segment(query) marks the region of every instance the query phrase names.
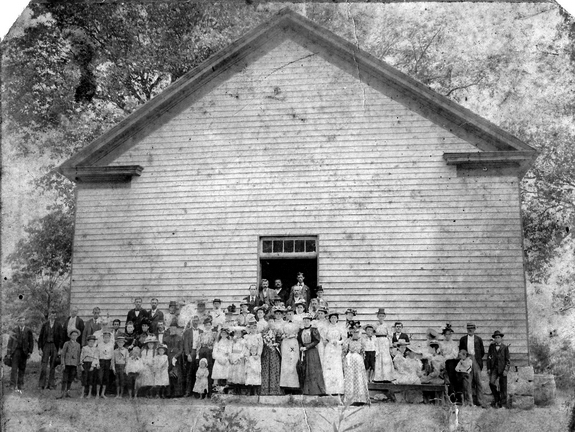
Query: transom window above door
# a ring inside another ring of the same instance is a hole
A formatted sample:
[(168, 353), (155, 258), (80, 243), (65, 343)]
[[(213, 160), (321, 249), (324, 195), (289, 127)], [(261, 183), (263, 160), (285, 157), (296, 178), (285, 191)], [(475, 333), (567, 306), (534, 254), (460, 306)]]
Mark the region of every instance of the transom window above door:
[(317, 244), (317, 236), (304, 236), (300, 237), (260, 237), (260, 257), (281, 257), (285, 258), (294, 257), (307, 257), (312, 258), (317, 256), (318, 245)]

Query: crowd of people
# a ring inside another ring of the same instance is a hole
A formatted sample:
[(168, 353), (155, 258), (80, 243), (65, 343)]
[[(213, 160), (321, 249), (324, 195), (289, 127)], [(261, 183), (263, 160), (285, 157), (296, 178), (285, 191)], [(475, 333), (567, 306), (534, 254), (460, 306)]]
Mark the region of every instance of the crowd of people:
[[(119, 318), (109, 322), (95, 306), (92, 317), (85, 324), (74, 307), (69, 317), (61, 324), (51, 312), (41, 330), (38, 345), (42, 359), (39, 388), (54, 388), (56, 366), (61, 363), (63, 367), (61, 397), (70, 397), (70, 387), (79, 373), (83, 388), (81, 397), (154, 397), (165, 398), (193, 396), (198, 398), (209, 397), (216, 392), (256, 395), (304, 394), (309, 395), (340, 395), (349, 404), (366, 404), (370, 402), (368, 387), (369, 382), (389, 382), (397, 384), (446, 384), (454, 401), (485, 406), (479, 374), (483, 367), (484, 345), (471, 323), (467, 325), (467, 334), (458, 340), (453, 339), (454, 331), (449, 323), (440, 332), (429, 328), (425, 342), (414, 343), (398, 321), (389, 331), (384, 308), (375, 311), (377, 322), (363, 325), (356, 319), (356, 311), (348, 308), (342, 316), (331, 308), (323, 296), (323, 289), (318, 285), (314, 297), (304, 282), (304, 274), (298, 273), (298, 284), (286, 290), (278, 279), (273, 290), (266, 279), (262, 280), (259, 288), (255, 285), (250, 286), (249, 295), (239, 302), (239, 309), (233, 304), (223, 309), (221, 299), (213, 298), (211, 311), (204, 300), (189, 304), (171, 301), (165, 313), (158, 309), (158, 299), (151, 299), (149, 310), (142, 308), (142, 298), (134, 298), (134, 308), (127, 313), (124, 328)], [(487, 357), (487, 366), (495, 407), (506, 405), (506, 378), (510, 365), (509, 350), (501, 341), (503, 334), (496, 330)], [(16, 391), (21, 391), (26, 361), (33, 348), (32, 334), (22, 316), (12, 334), (7, 348), (12, 367), (11, 382)]]

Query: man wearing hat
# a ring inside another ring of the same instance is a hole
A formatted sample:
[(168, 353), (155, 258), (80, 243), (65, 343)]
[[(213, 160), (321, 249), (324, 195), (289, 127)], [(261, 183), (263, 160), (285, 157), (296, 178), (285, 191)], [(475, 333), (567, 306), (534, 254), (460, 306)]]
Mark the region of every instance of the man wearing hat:
[[(492, 406), (500, 408), (507, 405), (507, 377), (510, 367), (510, 356), (508, 346), (502, 343), (503, 334), (497, 329), (492, 336), (494, 342), (489, 346), (487, 358), (487, 370), (489, 378), (489, 385), (493, 395), (494, 399)], [(497, 384), (499, 381), (499, 387)]]
[(191, 321), (191, 327), (188, 327), (184, 332), (183, 342), (185, 359), (186, 391), (186, 396), (191, 396), (195, 380), (196, 372), (199, 359), (198, 356), (198, 351), (200, 347), (200, 336), (203, 332), (203, 330), (199, 328), (199, 316), (194, 316)]
[(158, 309), (159, 302), (157, 298), (153, 298), (151, 301), (151, 308), (148, 312), (148, 318), (150, 322), (150, 333), (157, 334), (157, 326), (159, 321), (164, 321), (164, 316), (163, 312)]
[(222, 303), (219, 298), (215, 298), (212, 303), (213, 305), (213, 310), (208, 313), (212, 319), (212, 325), (218, 328), (220, 328), (224, 325), (226, 320), (225, 317), (225, 311), (220, 308)]
[(460, 340), (459, 346), (459, 350), (466, 350), (469, 357), (472, 361), (471, 385), (475, 396), (477, 400), (477, 405), (484, 407), (486, 407), (480, 375), (483, 367), (483, 358), (485, 354), (484, 345), (482, 340), (479, 336), (475, 335), (476, 326), (472, 323), (468, 323), (466, 327), (467, 331), (467, 335), (463, 336)]
[(169, 330), (165, 333), (164, 342), (167, 347), (167, 353), (169, 364), (169, 376), (170, 384), (168, 388), (167, 397), (181, 397), (183, 392), (182, 387), (182, 380), (183, 372), (182, 368), (183, 364), (183, 338), (178, 333), (177, 329), (178, 325), (177, 318), (173, 318), (170, 324)]
[[(169, 304), (168, 312), (164, 313), (164, 320), (166, 327), (170, 327), (171, 323), (174, 318), (177, 318), (177, 302), (175, 301), (170, 301)], [(179, 336), (182, 336), (181, 332)]]
[(134, 300), (134, 308), (129, 311), (127, 315), (126, 322), (131, 321), (133, 322), (135, 330), (137, 334), (141, 334), (142, 330), (141, 328), (141, 324), (144, 319), (148, 319), (148, 312), (142, 308), (142, 298), (137, 296)]
[(67, 397), (71, 397), (69, 392), (71, 385), (77, 374), (77, 369), (80, 364), (81, 345), (76, 341), (80, 335), (80, 331), (73, 327), (68, 333), (68, 340), (64, 344), (61, 353), (61, 362), (64, 368), (62, 379), (61, 392), (60, 398)]
[(56, 360), (59, 351), (63, 345), (62, 335), (63, 329), (60, 323), (56, 321), (56, 312), (51, 310), (48, 316), (48, 320), (43, 324), (38, 341), (38, 347), (41, 358), (41, 370), (39, 378), (39, 387), (43, 390), (46, 386), (46, 377), (49, 366), (49, 374), (47, 386), (51, 389), (56, 388), (54, 383), (55, 377)]

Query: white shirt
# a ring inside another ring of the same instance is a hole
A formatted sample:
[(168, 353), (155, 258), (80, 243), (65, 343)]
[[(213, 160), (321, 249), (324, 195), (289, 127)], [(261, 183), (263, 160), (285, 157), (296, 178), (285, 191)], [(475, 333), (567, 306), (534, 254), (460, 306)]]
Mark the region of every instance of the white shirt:
[(475, 355), (474, 344), (474, 335), (468, 335), (467, 344), (467, 351), (469, 355)]
[(76, 329), (76, 317), (70, 317), (68, 324), (67, 330), (68, 334), (69, 334), (72, 329)]
[(192, 345), (192, 349), (197, 349), (199, 345), (200, 340), (199, 339), (199, 327), (198, 329), (192, 328), (192, 338), (193, 336)]

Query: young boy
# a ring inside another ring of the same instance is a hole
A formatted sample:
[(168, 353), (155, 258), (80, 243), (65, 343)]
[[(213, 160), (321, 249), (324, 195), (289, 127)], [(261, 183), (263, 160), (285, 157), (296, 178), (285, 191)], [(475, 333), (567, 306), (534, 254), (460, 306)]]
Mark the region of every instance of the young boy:
[(117, 348), (115, 349), (112, 357), (111, 368), (115, 375), (116, 387), (116, 398), (121, 398), (124, 392), (125, 378), (125, 368), (127, 359), (129, 354), (127, 349), (124, 347), (125, 341), (125, 337), (122, 333), (116, 335), (116, 342)]
[(399, 340), (404, 340), (408, 345), (410, 342), (409, 336), (405, 333), (403, 331), (403, 324), (400, 322), (395, 322), (394, 326), (395, 330), (392, 337), (392, 345), (397, 348)]
[(64, 343), (61, 354), (61, 360), (64, 367), (62, 380), (61, 395), (57, 398), (71, 397), (69, 392), (71, 385), (75, 378), (77, 373), (77, 370), (80, 366), (81, 345), (76, 340), (80, 335), (80, 331), (74, 328), (68, 332), (69, 340)]
[(137, 395), (139, 388), (137, 381), (138, 376), (143, 366), (140, 356), (140, 348), (134, 347), (130, 352), (128, 359), (126, 361), (126, 368), (127, 378), (128, 394), (129, 398), (137, 398)]
[(457, 377), (460, 382), (463, 389), (463, 393), (461, 402), (466, 405), (473, 406), (473, 399), (471, 382), (472, 360), (468, 355), (466, 350), (463, 349), (459, 351), (459, 361), (456, 367)]
[(83, 371), (83, 381), (84, 391), (81, 397), (91, 398), (91, 390), (95, 389), (97, 384), (97, 370), (100, 366), (99, 361), (99, 351), (95, 346), (96, 336), (91, 335), (87, 337), (87, 345), (82, 348), (80, 359), (80, 370)]
[(99, 355), (99, 373), (98, 377), (100, 382), (100, 388), (96, 398), (98, 398), (100, 394), (102, 398), (106, 398), (105, 394), (109, 379), (110, 372), (113, 354), (114, 354), (114, 343), (111, 338), (111, 331), (106, 328), (103, 332), (103, 341), (98, 344), (97, 348)]
[(371, 324), (365, 325), (365, 331), (366, 333), (363, 339), (363, 346), (365, 355), (364, 359), (364, 363), (368, 379), (369, 382), (373, 382), (373, 375), (375, 370), (376, 348), (375, 343), (376, 339), (374, 335), (374, 328)]

